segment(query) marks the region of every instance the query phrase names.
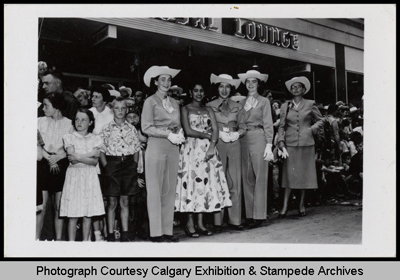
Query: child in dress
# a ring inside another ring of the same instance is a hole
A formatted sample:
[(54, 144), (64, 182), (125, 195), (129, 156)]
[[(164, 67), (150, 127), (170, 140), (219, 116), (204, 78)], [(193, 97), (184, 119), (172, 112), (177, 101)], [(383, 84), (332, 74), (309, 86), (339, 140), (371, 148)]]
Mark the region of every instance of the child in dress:
[(81, 108), (77, 112), (75, 117), (72, 122), (76, 132), (64, 135), (63, 140), (70, 164), (67, 170), (64, 186), (61, 198), (60, 216), (65, 216), (69, 218), (68, 231), (68, 235), (69, 241), (75, 241), (76, 235), (76, 225), (79, 218), (83, 217), (83, 241), (90, 241), (91, 217), (96, 216), (105, 215), (105, 210), (101, 190), (96, 168), (99, 159), (100, 151), (104, 151), (104, 145), (101, 137), (91, 133), (94, 128), (94, 115), (90, 110)]

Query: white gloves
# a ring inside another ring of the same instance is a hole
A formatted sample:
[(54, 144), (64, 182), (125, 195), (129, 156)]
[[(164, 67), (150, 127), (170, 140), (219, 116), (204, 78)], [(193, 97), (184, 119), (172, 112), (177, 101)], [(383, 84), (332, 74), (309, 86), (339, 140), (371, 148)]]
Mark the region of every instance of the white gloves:
[(178, 145), (182, 144), (185, 140), (185, 138), (183, 134), (182, 127), (179, 132), (177, 134), (170, 132), (172, 133), (169, 133), (168, 137), (167, 137), (170, 142), (176, 145)]
[(239, 139), (240, 134), (238, 133), (240, 132), (231, 132), (229, 133), (222, 131), (219, 132), (219, 137), (222, 141), (227, 143), (230, 142), (234, 142)]
[(229, 134), (225, 132), (221, 131), (219, 133), (219, 137), (222, 141), (227, 143), (231, 141), (231, 138)]
[(264, 152), (264, 160), (269, 161), (273, 161), (274, 159), (273, 153), (272, 150), (272, 144), (267, 144)]
[(185, 141), (185, 137), (183, 131), (183, 129), (181, 128), (178, 133), (178, 135), (181, 139), (181, 143), (183, 143)]
[(232, 132), (231, 134), (230, 132), (231, 140), (229, 141), (234, 142), (238, 140), (240, 136), (239, 132)]
[(282, 157), (284, 159), (288, 157), (289, 157), (289, 155), (285, 147), (281, 147), (283, 148), (278, 148), (278, 156)]

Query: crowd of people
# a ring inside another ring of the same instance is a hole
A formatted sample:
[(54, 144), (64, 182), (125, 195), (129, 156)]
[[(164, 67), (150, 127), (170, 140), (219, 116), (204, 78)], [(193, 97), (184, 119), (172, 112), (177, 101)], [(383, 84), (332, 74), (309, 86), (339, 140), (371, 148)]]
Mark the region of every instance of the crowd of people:
[[(193, 80), (186, 94), (181, 87), (172, 84), (172, 80), (181, 70), (163, 66), (152, 66), (144, 74), (143, 81), (147, 89), (134, 91), (124, 86), (117, 89), (111, 84), (76, 88), (73, 93), (66, 89), (62, 72), (48, 69), (46, 62), (39, 62), (38, 81), (38, 129), (36, 239), (43, 240), (43, 228), (47, 222), (54, 231), (54, 240), (128, 242), (137, 238), (154, 242), (179, 242), (174, 230), (179, 225), (190, 239), (221, 233), (226, 226), (237, 231), (261, 227), (276, 212), (278, 219), (284, 219), (290, 209), (297, 208), (299, 217), (306, 217), (306, 206), (325, 204), (331, 201), (362, 197), (363, 129), (362, 109), (340, 101), (335, 104), (322, 105), (303, 97), (311, 90), (311, 83), (304, 75), (286, 80), (285, 85), (292, 97), (287, 100), (273, 99), (271, 91), (264, 89), (269, 76), (256, 70), (239, 73), (237, 79), (227, 74), (211, 73), (209, 81)], [(247, 88), (243, 96), (236, 91), (241, 83)], [(45, 217), (47, 213), (52, 213), (53, 222)]]

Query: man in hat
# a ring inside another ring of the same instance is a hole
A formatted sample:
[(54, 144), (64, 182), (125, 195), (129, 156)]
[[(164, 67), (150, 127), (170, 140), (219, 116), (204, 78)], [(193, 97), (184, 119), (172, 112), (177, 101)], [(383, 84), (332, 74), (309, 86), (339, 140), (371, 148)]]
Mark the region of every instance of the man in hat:
[(119, 88), (120, 93), (122, 97), (126, 98), (131, 97), (132, 91), (132, 89), (124, 86), (123, 86)]

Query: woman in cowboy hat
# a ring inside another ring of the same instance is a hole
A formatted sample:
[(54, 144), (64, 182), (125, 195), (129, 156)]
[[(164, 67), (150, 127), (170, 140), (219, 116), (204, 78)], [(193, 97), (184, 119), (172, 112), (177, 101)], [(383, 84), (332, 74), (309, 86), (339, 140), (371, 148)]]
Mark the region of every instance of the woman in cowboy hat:
[[(233, 79), (231, 75), (221, 74), (218, 76), (212, 73), (210, 78), (211, 84), (215, 84), (218, 92), (218, 98), (206, 104), (214, 111), (219, 131), (219, 140), (216, 146), (220, 156), (229, 187), (230, 198), (232, 202), (232, 207), (228, 208), (229, 222), (230, 227), (237, 230), (244, 230), (241, 217), (242, 207), (241, 174), (241, 150), (239, 137), (243, 135), (246, 131), (244, 127), (239, 127), (238, 120), (238, 114), (243, 109), (242, 105), (230, 99), (231, 93), (240, 86), (240, 79)], [(221, 225), (223, 221), (224, 209), (215, 216), (214, 224), (216, 232), (221, 231)]]
[(319, 129), (323, 128), (323, 118), (314, 101), (302, 98), (310, 89), (310, 82), (305, 76), (301, 77), (295, 77), (285, 82), (286, 87), (292, 95), (293, 99), (283, 104), (280, 111), (280, 124), (278, 130), (278, 140), (279, 154), (284, 158), (282, 172), (282, 186), (285, 190), (283, 206), (277, 218), (285, 218), (288, 208), (288, 202), (290, 195), (292, 189), (301, 189), (299, 212), (299, 216), (305, 216), (305, 210), (304, 201), (306, 189), (317, 189), (317, 181), (314, 140), (313, 135), (316, 135)]
[(180, 119), (180, 109), (176, 100), (168, 97), (167, 93), (171, 86), (171, 80), (181, 71), (176, 69), (172, 69), (167, 66), (153, 66), (148, 69), (144, 75), (144, 82), (147, 87), (154, 87), (155, 93), (147, 98), (144, 103), (141, 118), (141, 125), (143, 133), (148, 134), (148, 142), (145, 157), (147, 200), (151, 240), (155, 242), (177, 242), (180, 240), (175, 236), (173, 236), (173, 224), (175, 193), (177, 182), (177, 178), (179, 158), (179, 146), (184, 140)]
[(248, 228), (255, 228), (261, 226), (263, 220), (267, 219), (267, 201), (268, 167), (268, 161), (273, 160), (272, 146), (273, 136), (273, 125), (270, 102), (267, 98), (263, 97), (257, 92), (261, 81), (266, 82), (268, 78), (268, 74), (262, 74), (255, 70), (250, 70), (244, 73), (238, 75), (242, 83), (245, 84), (248, 92), (246, 99), (239, 101), (243, 108), (239, 117), (239, 122), (243, 124), (246, 130), (246, 134), (241, 139), (242, 166), (243, 188), (245, 203), (246, 217), (249, 221)]

